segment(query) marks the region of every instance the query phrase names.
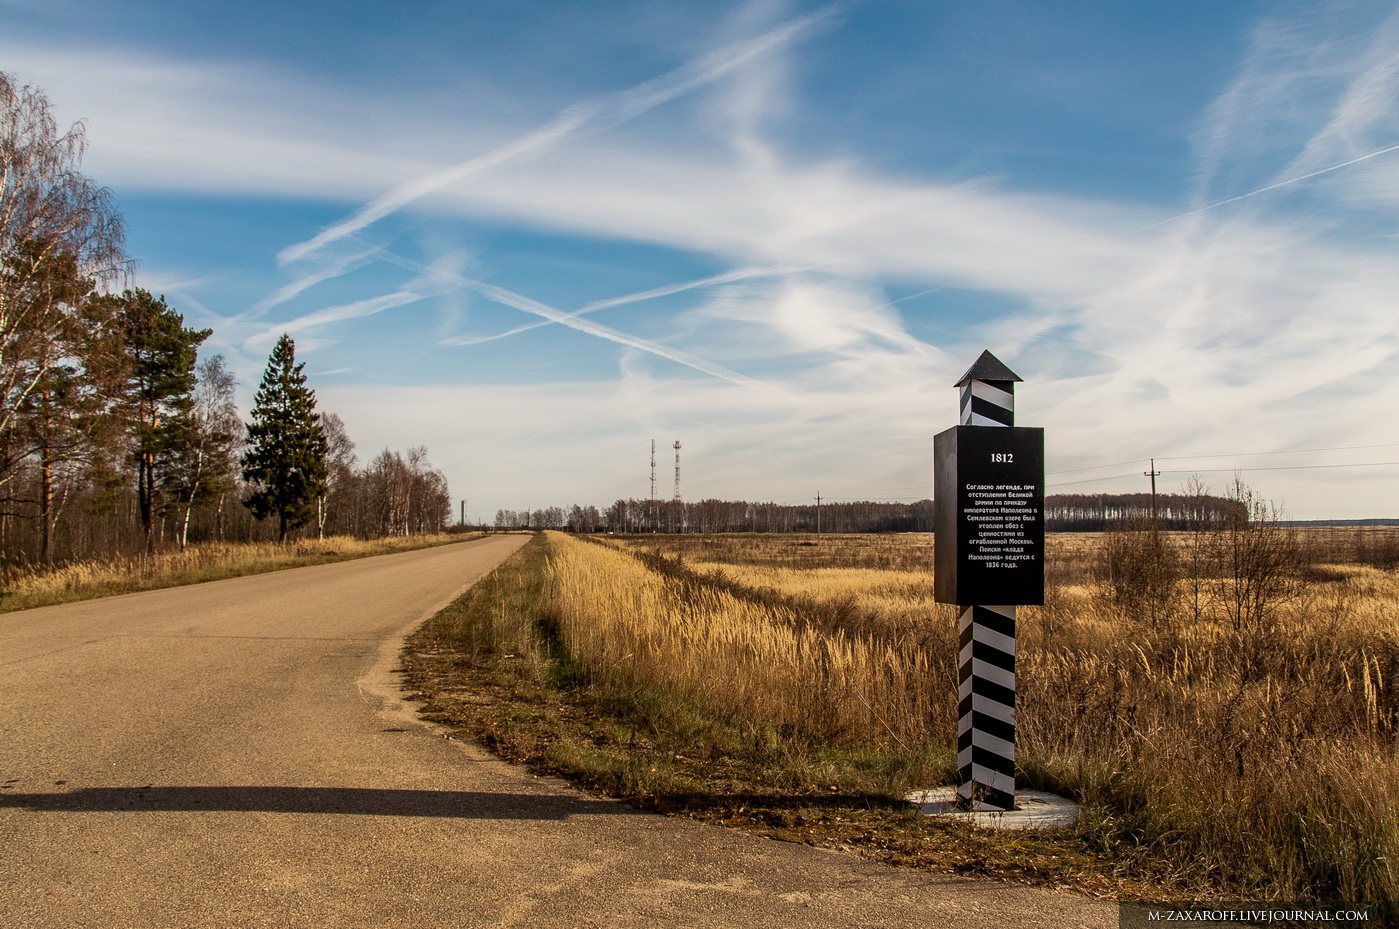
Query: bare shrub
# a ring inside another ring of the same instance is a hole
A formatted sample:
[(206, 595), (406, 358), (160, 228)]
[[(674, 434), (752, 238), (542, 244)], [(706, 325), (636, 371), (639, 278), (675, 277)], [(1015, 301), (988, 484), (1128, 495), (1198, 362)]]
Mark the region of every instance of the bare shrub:
[(1282, 525), (1277, 507), (1263, 500), (1236, 477), (1228, 496), (1238, 507), (1211, 536), (1210, 550), (1222, 574), (1222, 582), (1216, 589), (1221, 608), (1236, 632), (1264, 633), (1271, 628), (1278, 608), (1298, 596), (1302, 589), (1302, 571), (1304, 564), (1295, 529)]
[(1169, 622), (1174, 615), (1176, 603), (1175, 590), (1182, 568), (1177, 551), (1153, 520), (1147, 519), (1115, 527), (1104, 533), (1098, 563), (1098, 578), (1101, 589), (1111, 603), (1127, 616), (1142, 620), (1155, 628)]

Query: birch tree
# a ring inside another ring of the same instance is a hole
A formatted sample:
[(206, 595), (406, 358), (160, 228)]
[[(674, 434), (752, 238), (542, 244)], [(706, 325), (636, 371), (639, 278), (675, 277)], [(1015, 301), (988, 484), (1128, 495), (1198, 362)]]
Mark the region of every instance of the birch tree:
[(189, 408), (172, 423), (169, 461), (165, 476), (165, 487), (173, 510), (180, 516), (179, 541), (181, 551), (187, 547), (191, 515), (195, 509), (213, 504), (221, 505), (226, 494), (235, 486), (237, 471), (237, 454), (243, 428), (234, 400), (237, 379), (227, 367), (222, 355), (215, 355), (196, 364), (194, 387)]
[(102, 321), (83, 317), (90, 307), (85, 298), (95, 285), (115, 279), (127, 266), (123, 251), (123, 223), (109, 192), (81, 173), (81, 162), (86, 144), (85, 127), (79, 122), (60, 134), (50, 103), (44, 93), (0, 71), (0, 512), (8, 512), (15, 501), (14, 480), (27, 463), (40, 458), (51, 475), (54, 459), (46, 456), (63, 406), (55, 388), (75, 389), (76, 377), (97, 366), (88, 354), (105, 342), (91, 338), (106, 331)]

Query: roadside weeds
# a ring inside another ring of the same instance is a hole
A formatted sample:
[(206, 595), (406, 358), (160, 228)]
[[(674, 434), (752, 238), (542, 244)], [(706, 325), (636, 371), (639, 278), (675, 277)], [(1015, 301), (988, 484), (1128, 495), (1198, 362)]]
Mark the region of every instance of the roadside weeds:
[(48, 570), (14, 569), (0, 574), (0, 613), (129, 593), (180, 586), (300, 567), (339, 562), (484, 538), (484, 533), (438, 534), (366, 540), (340, 536), (296, 541), (283, 545), (276, 543), (206, 543), (189, 546), (185, 551), (169, 551), (150, 556), (122, 557), (59, 566)]
[(895, 769), (909, 761), (755, 723), (643, 685), (608, 683), (575, 664), (561, 646), (558, 618), (549, 614), (545, 577), (549, 542), (541, 535), (410, 637), (403, 653), (404, 687), (423, 717), (535, 773), (562, 776), (581, 787), (649, 811), (716, 824), (781, 841), (796, 842), (923, 870), (1071, 890), (1100, 898), (1141, 899), (1171, 894), (1199, 898), (1206, 891), (1092, 844), (1075, 830), (1000, 833), (924, 816), (889, 788), (911, 776), (951, 779), (951, 748), (918, 759), (916, 772)]

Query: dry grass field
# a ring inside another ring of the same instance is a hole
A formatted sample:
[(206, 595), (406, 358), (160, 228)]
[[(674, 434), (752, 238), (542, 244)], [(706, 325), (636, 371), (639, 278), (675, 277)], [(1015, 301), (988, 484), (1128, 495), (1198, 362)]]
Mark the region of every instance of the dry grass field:
[(0, 571), (0, 613), (9, 611), (144, 590), (176, 586), (224, 578), (396, 552), (475, 538), (479, 535), (446, 534), (422, 535), (365, 540), (342, 536), (288, 542), (204, 543), (154, 554), (87, 561), (44, 568), (28, 567)]
[[(1290, 530), (1259, 511), (1251, 522), (1188, 533), (1134, 531), (1049, 537), (1046, 605), (1019, 610), (1018, 759), (1020, 785), (1071, 795), (1088, 811), (1072, 846), (1110, 872), (1185, 892), (1283, 900), (1399, 901), (1399, 764), (1396, 760), (1399, 658), (1399, 534), (1391, 530)], [(534, 589), (528, 597), (495, 596), (496, 614), (431, 634), (437, 646), (454, 636), (474, 636), (484, 653), (505, 654), (536, 683), (589, 694), (590, 713), (621, 719), (610, 732), (593, 726), (588, 737), (626, 767), (626, 742), (668, 746), (669, 757), (768, 765), (762, 776), (798, 792), (831, 789), (888, 804), (912, 787), (951, 783), (955, 732), (956, 608), (933, 602), (930, 536), (677, 535), (582, 539), (552, 533), (536, 558)], [(652, 755), (629, 769), (631, 795), (656, 796), (695, 787)], [(577, 773), (592, 746), (567, 748), (561, 729), (544, 738), (552, 769)]]

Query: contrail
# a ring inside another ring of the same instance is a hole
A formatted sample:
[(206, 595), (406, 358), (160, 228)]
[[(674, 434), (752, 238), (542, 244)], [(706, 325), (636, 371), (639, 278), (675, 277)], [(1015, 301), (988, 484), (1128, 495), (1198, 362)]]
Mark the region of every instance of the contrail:
[(620, 332), (611, 328), (549, 306), (509, 290), (466, 278), (459, 278), (461, 282), (491, 300), (541, 317), (588, 334), (659, 356), (718, 378), (743, 386), (757, 386), (759, 381), (687, 353)]
[(757, 57), (803, 36), (834, 15), (830, 7), (784, 24), (756, 38), (728, 46), (687, 63), (670, 72), (620, 92), (588, 100), (567, 107), (545, 124), (490, 152), (410, 182), (369, 202), (355, 214), (304, 242), (286, 247), (276, 255), (279, 265), (299, 260), (428, 194), (505, 163), (548, 149), (593, 122), (601, 129), (612, 128), (712, 82)]
[(1375, 157), (1399, 150), (1399, 145), (1395, 145), (1370, 152), (1350, 160), (1299, 176), (1287, 179), (1232, 197), (1211, 203), (1206, 205), (1159, 221), (1140, 228), (1134, 232), (1146, 231), (1168, 223), (1195, 215), (1232, 203), (1246, 199), (1341, 169)]
[(362, 266), (364, 262), (373, 252), (371, 248), (356, 254), (344, 257), (313, 273), (304, 276), (280, 288), (270, 296), (259, 301), (249, 309), (248, 314), (254, 318), (259, 318), (272, 308), (290, 300), (304, 291), (324, 281), (329, 280)]
[[(569, 315), (574, 318), (603, 309), (640, 302), (707, 286), (766, 276), (776, 276), (806, 270), (809, 266), (791, 265), (740, 269), (703, 278), (665, 286), (627, 295), (591, 302)], [(516, 327), (494, 335), (475, 337), (457, 337), (447, 341), (454, 345), (474, 345), (497, 340), (553, 324), (551, 319)]]
[[(697, 356), (631, 335), (542, 303), (518, 293), (455, 273), (419, 264), (380, 248), (378, 256), (392, 263), (474, 290), (490, 300), (594, 336), (658, 356), (720, 379), (743, 386), (761, 386), (762, 382), (708, 361)], [(454, 344), (451, 339), (445, 344)]]
[(273, 341), (274, 336), (284, 332), (289, 334), (324, 325), (374, 315), (386, 310), (420, 301), (430, 295), (406, 289), (394, 293), (366, 299), (347, 304), (325, 308), (289, 321), (275, 325), (247, 338), (244, 343), (244, 349)]
[(578, 310), (578, 314), (590, 313), (602, 309), (649, 300), (708, 286), (760, 277), (779, 276), (809, 270), (811, 266), (793, 265), (777, 265), (768, 267), (739, 269), (699, 279), (664, 286), (623, 296), (590, 302)]
[(462, 180), (472, 175), (538, 150), (548, 148), (595, 116), (595, 107), (581, 106), (568, 107), (546, 124), (495, 150), (447, 169), (424, 176), (375, 199), (345, 220), (321, 232), (309, 240), (285, 248), (277, 254), (278, 264), (284, 264), (304, 258), (327, 245), (361, 229), (432, 192)]
[[(365, 317), (441, 295), (463, 285), (455, 279), (455, 268), (459, 255), (451, 253), (439, 257), (434, 265), (421, 265), (400, 261), (400, 265), (408, 266), (417, 271), (418, 275), (391, 293), (320, 309), (288, 321), (274, 325), (248, 338), (244, 344), (245, 348), (261, 342), (268, 342), (280, 332), (292, 333), (353, 319)], [(358, 264), (378, 255), (384, 251), (376, 246), (353, 257)]]

